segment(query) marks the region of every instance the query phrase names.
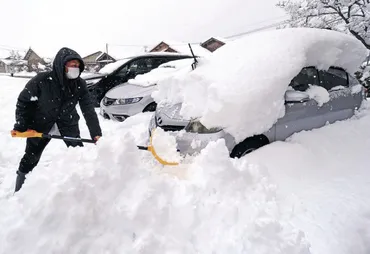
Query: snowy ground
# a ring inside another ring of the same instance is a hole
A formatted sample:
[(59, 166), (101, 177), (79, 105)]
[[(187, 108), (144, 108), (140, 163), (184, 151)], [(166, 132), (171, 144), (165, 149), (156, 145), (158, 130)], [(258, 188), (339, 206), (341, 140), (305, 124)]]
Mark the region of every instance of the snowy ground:
[[(187, 165), (174, 168), (162, 168), (146, 151), (138, 151), (134, 145), (145, 144), (150, 113), (137, 115), (122, 123), (116, 123), (100, 118), (104, 136), (97, 145), (87, 145), (83, 148), (68, 149), (58, 140), (51, 142), (45, 151), (39, 165), (28, 178), (21, 191), (13, 195), (15, 172), (24, 150), (25, 140), (11, 138), (9, 133), (13, 126), (16, 97), (27, 80), (0, 76), (0, 188), (0, 253), (210, 253), (318, 253), (323, 254), (360, 253), (370, 253), (370, 177), (368, 156), (370, 152), (370, 108), (366, 107), (353, 119), (308, 132), (299, 133), (285, 142), (274, 143), (239, 160), (230, 160), (222, 140), (210, 145)], [(90, 137), (82, 117), (80, 126), (84, 137)]]

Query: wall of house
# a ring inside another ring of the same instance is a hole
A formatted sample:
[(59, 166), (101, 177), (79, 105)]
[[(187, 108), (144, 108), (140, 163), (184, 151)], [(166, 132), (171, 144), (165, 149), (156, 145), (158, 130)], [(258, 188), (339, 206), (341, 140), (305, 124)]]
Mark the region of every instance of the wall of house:
[(0, 73), (5, 73), (6, 72), (5, 65), (4, 63), (0, 61)]
[(86, 63), (84, 64), (94, 63), (95, 65), (96, 58), (102, 53), (100, 52), (97, 53), (87, 57), (83, 58), (83, 61)]
[(34, 70), (33, 68), (33, 64), (37, 69), (38, 63), (45, 64), (43, 60), (34, 53), (32, 52), (29, 57), (28, 60), (28, 66), (29, 70)]
[(169, 47), (166, 43), (162, 43), (160, 44), (151, 50), (150, 52), (177, 52), (175, 51)]
[(215, 41), (213, 41), (211, 42), (206, 45), (205, 44), (205, 48), (212, 52), (213, 52), (224, 45), (225, 44)]

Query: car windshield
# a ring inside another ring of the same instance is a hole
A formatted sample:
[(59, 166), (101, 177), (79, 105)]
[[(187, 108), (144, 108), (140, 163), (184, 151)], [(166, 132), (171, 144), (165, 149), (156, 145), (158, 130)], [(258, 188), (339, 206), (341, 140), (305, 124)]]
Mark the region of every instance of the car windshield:
[(112, 73), (124, 64), (128, 62), (128, 61), (132, 59), (132, 57), (128, 58), (126, 58), (119, 60), (115, 61), (117, 62), (111, 63), (106, 65), (101, 69), (99, 71), (100, 74), (110, 74)]

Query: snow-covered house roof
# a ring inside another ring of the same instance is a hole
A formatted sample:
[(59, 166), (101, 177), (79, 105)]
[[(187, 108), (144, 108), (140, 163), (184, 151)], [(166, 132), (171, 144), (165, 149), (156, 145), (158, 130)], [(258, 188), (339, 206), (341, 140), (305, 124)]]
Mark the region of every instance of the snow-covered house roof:
[[(171, 52), (176, 53), (191, 54), (191, 52), (189, 48), (188, 43), (183, 42), (179, 42), (166, 40), (161, 42), (155, 46), (149, 51), (152, 52)], [(192, 49), (195, 55), (200, 56), (205, 56), (210, 54), (211, 52), (203, 47), (199, 44), (191, 44)]]
[(111, 56), (106, 53), (101, 51), (97, 51), (97, 52), (91, 54), (83, 58), (84, 62), (87, 64), (105, 63), (108, 62), (115, 62), (116, 60)]
[(11, 66), (9, 65), (17, 66), (26, 65), (27, 63), (27, 61), (23, 60), (6, 59), (0, 59), (0, 61), (4, 63), (6, 65)]

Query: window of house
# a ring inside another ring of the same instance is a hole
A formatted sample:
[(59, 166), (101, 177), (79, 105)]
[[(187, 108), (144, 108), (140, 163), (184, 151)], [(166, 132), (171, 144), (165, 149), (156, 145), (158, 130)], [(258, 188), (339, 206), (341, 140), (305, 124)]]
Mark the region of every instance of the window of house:
[(329, 91), (333, 88), (342, 86), (343, 87), (347, 87), (349, 86), (347, 73), (343, 70), (338, 68), (329, 68), (329, 70), (325, 71), (319, 71), (320, 79), (320, 86), (324, 87), (325, 89)]
[(299, 91), (306, 91), (309, 87), (309, 85), (319, 85), (318, 72), (316, 68), (312, 67), (307, 67), (302, 69), (300, 73), (295, 77), (291, 81), (290, 85), (294, 90)]

